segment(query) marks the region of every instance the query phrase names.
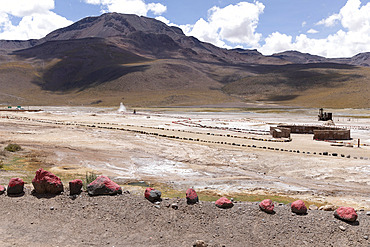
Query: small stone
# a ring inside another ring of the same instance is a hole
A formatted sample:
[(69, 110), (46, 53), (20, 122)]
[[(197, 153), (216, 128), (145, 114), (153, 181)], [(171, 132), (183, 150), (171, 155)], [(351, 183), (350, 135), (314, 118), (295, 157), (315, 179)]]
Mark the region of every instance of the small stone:
[(325, 206), (321, 206), (319, 209), (319, 210), (328, 211), (335, 211), (336, 209), (337, 208), (333, 205), (323, 205)]
[(54, 210), (54, 207), (50, 207), (50, 210)]
[(81, 188), (82, 190), (83, 183), (81, 179), (77, 179), (70, 181), (69, 184), (70, 195), (76, 195), (81, 193)]
[(156, 205), (160, 205), (161, 202), (159, 201), (153, 203)]
[(193, 247), (208, 247), (208, 245), (205, 241), (201, 240), (196, 240), (195, 245), (194, 243)]
[(24, 193), (24, 181), (22, 179), (18, 178), (13, 178), (11, 179), (10, 180), (7, 189), (7, 194), (10, 195), (15, 195), (19, 194)]
[(369, 238), (366, 234), (363, 238), (366, 240), (370, 239)]
[(370, 216), (370, 211), (369, 211), (365, 214), (368, 216)]
[(146, 188), (144, 195), (146, 199), (147, 199), (151, 202), (161, 201), (161, 192), (157, 190), (156, 190), (153, 188)]
[(171, 204), (171, 207), (176, 210), (178, 209), (178, 205), (174, 203), (175, 204)]
[(160, 205), (155, 205), (154, 207), (158, 209), (160, 209)]
[(274, 212), (274, 205), (271, 199), (266, 199), (264, 200), (259, 203), (259, 208), (263, 211), (267, 213), (271, 213), (270, 214)]
[(312, 204), (312, 205), (309, 206), (309, 210), (318, 210), (318, 207), (317, 206)]
[(293, 213), (300, 214), (306, 214), (307, 212), (307, 207), (306, 207), (304, 202), (301, 200), (296, 200), (298, 201), (294, 201), (291, 205), (291, 210)]
[(187, 188), (186, 195), (187, 203), (190, 204), (194, 204), (200, 201), (199, 200), (199, 199), (197, 194), (195, 190), (191, 188), (189, 188), (188, 190)]
[(6, 190), (6, 188), (4, 186), (0, 185), (0, 195), (4, 194)]
[(343, 231), (345, 231), (347, 229), (343, 226), (339, 226), (339, 229)]
[(225, 209), (230, 208), (232, 208), (234, 206), (232, 202), (228, 199), (226, 197), (222, 197), (216, 201), (215, 204), (217, 207)]
[(357, 215), (356, 211), (351, 207), (340, 207), (334, 212), (334, 216), (337, 218), (345, 221), (352, 222), (356, 221), (358, 216)]

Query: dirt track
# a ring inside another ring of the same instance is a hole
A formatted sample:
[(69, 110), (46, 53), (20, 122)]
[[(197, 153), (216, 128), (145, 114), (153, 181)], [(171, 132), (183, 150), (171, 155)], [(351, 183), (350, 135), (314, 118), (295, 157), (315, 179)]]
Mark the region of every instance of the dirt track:
[[(366, 216), (366, 211), (358, 211), (358, 221), (350, 224), (334, 218), (333, 212), (310, 210), (307, 215), (299, 216), (291, 213), (289, 205), (275, 205), (275, 214), (269, 215), (259, 210), (257, 203), (236, 203), (232, 209), (220, 209), (210, 202), (202, 202), (196, 205), (187, 205), (184, 199), (173, 199), (163, 200), (158, 208), (141, 196), (126, 194), (112, 197), (108, 196), (90, 197), (85, 193), (73, 200), (68, 196), (68, 192), (52, 198), (38, 198), (30, 194), (30, 189), (27, 189), (25, 195), (21, 197), (0, 196), (0, 202), (2, 206), (2, 215), (0, 223), (0, 246), (28, 246), (32, 247), (61, 246), (171, 246), (192, 246), (196, 240), (203, 240), (211, 246), (241, 246), (334, 246), (369, 246), (370, 216)], [(177, 211), (171, 207), (174, 202), (178, 205)]]

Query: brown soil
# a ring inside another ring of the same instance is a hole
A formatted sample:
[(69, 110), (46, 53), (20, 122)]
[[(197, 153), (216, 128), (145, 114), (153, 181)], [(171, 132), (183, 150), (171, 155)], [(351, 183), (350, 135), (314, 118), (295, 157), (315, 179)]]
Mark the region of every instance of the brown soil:
[[(369, 246), (370, 241), (366, 239), (370, 236), (370, 216), (366, 216), (366, 211), (358, 212), (358, 221), (354, 223), (347, 223), (334, 218), (333, 212), (310, 210), (307, 215), (299, 216), (291, 213), (289, 205), (275, 205), (275, 214), (269, 215), (259, 210), (257, 203), (244, 202), (235, 204), (232, 209), (219, 209), (211, 202), (201, 202), (195, 205), (187, 205), (184, 199), (164, 199), (158, 208), (142, 196), (126, 193), (116, 196), (108, 196), (90, 197), (84, 192), (74, 200), (68, 196), (69, 192), (50, 198), (41, 198), (31, 195), (31, 189), (27, 188), (24, 196), (16, 197), (0, 196), (0, 202), (2, 206), (2, 218), (0, 222), (0, 238), (1, 246), (159, 246), (192, 246), (196, 240), (203, 240), (211, 246), (326, 246)], [(178, 210), (173, 209), (170, 205), (177, 202)]]

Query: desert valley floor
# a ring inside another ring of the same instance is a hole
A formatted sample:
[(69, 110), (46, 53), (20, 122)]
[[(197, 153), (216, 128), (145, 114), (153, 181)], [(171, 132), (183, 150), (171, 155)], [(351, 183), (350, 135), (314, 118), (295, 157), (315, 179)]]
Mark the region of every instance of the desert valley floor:
[[(269, 128), (280, 123), (314, 125), (327, 123), (317, 121), (317, 109), (255, 109), (242, 111), (233, 109), (226, 109), (216, 112), (212, 109), (198, 108), (156, 109), (119, 112), (114, 108), (68, 107), (43, 107), (41, 112), (0, 111), (0, 136), (2, 149), (9, 143), (18, 143), (23, 150), (13, 153), (1, 150), (2, 168), (0, 172), (0, 184), (6, 185), (11, 177), (20, 177), (26, 182), (24, 195), (19, 197), (1, 195), (2, 217), (0, 224), (0, 246), (7, 246), (218, 246), (369, 246), (370, 210), (370, 117), (370, 110), (333, 110), (335, 126), (351, 129), (352, 140), (335, 142), (315, 141), (311, 134), (292, 134), (290, 139), (273, 139), (269, 133)], [(77, 178), (84, 178), (87, 172), (106, 175), (123, 187), (123, 195), (89, 197), (85, 191), (78, 197), (69, 197), (68, 181)], [(34, 196), (31, 181), (40, 167), (50, 171), (61, 177), (67, 191), (57, 196)], [(332, 212), (317, 210), (321, 205), (352, 206), (357, 210), (358, 218), (356, 222), (350, 223), (335, 219)], [(143, 197), (144, 188), (150, 185), (162, 191), (163, 201), (159, 204), (153, 204)], [(300, 216), (290, 212), (289, 202), (300, 198), (311, 206), (308, 214)], [(275, 214), (267, 214), (259, 210), (257, 201), (271, 197), (275, 202)], [(221, 196), (233, 197), (235, 205), (230, 209), (218, 209), (213, 202)], [(185, 190), (192, 186), (198, 193), (200, 202), (195, 205), (186, 205)]]
[[(88, 171), (108, 175), (118, 183), (124, 185), (140, 183), (147, 184), (162, 184), (179, 191), (192, 187), (197, 190), (221, 195), (246, 194), (268, 194), (290, 196), (324, 204), (344, 205), (359, 208), (370, 209), (370, 112), (366, 110), (334, 110), (334, 122), (336, 126), (350, 128), (352, 140), (333, 143), (313, 140), (313, 134), (291, 134), (292, 142), (273, 139), (269, 133), (269, 128), (278, 124), (322, 125), (327, 123), (317, 121), (317, 109), (269, 109), (249, 111), (236, 111), (211, 112), (206, 109), (173, 109), (139, 110), (134, 115), (131, 109), (125, 113), (119, 112), (113, 108), (63, 107), (44, 107), (42, 112), (0, 112), (0, 137), (4, 146), (8, 143), (19, 143), (23, 148), (20, 156), (31, 158), (31, 163), (36, 168), (38, 164), (57, 174), (65, 174), (71, 177), (78, 174), (83, 176)], [(15, 169), (2, 174), (2, 184), (7, 184), (7, 178), (23, 171)], [(361, 146), (357, 147), (359, 138)], [(339, 156), (331, 156), (334, 152)]]

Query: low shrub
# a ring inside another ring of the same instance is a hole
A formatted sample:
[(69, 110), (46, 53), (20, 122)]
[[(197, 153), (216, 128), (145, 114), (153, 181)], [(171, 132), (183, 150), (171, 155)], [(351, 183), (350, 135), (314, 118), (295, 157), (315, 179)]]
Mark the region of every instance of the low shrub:
[(8, 144), (4, 149), (7, 151), (12, 152), (16, 152), (21, 150), (21, 146), (17, 144)]
[(86, 177), (84, 183), (84, 187), (85, 191), (87, 189), (87, 185), (94, 181), (97, 177), (97, 176), (98, 175), (93, 172), (86, 172)]

